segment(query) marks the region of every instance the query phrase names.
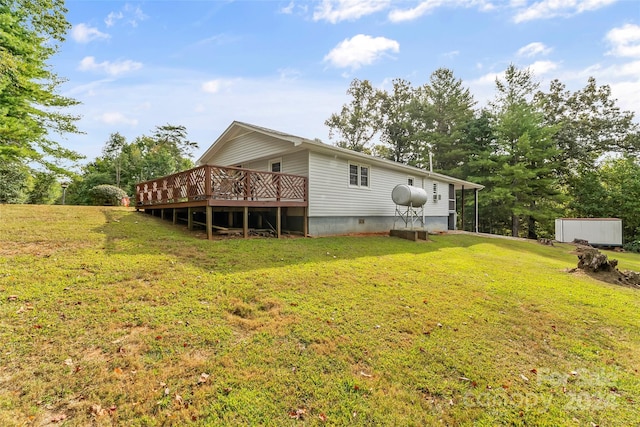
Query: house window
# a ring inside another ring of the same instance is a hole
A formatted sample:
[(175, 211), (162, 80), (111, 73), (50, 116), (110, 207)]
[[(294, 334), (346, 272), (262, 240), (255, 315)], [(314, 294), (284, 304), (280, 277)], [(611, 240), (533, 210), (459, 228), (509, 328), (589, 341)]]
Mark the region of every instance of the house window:
[(369, 168), (365, 166), (361, 166), (360, 169), (360, 186), (364, 187), (368, 187), (369, 185)]
[(271, 172), (275, 172), (278, 173), (282, 171), (282, 163), (281, 159), (274, 159), (269, 162), (269, 169)]
[(414, 178), (412, 177), (408, 177), (407, 179), (407, 183), (409, 186), (413, 186), (414, 184)]
[(370, 177), (370, 170), (369, 166), (357, 164), (349, 163), (349, 185), (355, 187), (369, 187)]
[(359, 168), (358, 165), (349, 164), (349, 184), (352, 186), (358, 186), (358, 172)]
[(436, 195), (437, 195), (438, 189), (438, 185), (439, 184), (435, 183), (433, 185), (433, 194)]

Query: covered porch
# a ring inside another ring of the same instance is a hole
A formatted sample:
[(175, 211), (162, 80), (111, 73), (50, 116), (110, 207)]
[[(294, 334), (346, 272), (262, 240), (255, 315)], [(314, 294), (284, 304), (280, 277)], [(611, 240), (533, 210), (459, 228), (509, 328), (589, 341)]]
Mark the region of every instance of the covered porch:
[[(456, 182), (449, 185), (449, 208), (448, 231), (457, 230), (478, 232), (479, 211), (478, 198), (478, 193), (484, 186), (467, 182)], [(465, 216), (465, 197), (473, 196), (472, 216), (470, 222), (467, 214)], [(458, 215), (458, 199), (459, 201), (459, 218)], [(472, 195), (467, 194), (471, 191), (473, 191)]]
[(308, 179), (303, 176), (280, 173), (258, 171), (240, 168), (204, 165), (189, 170), (136, 184), (135, 208), (165, 219), (171, 219), (174, 224), (185, 222), (190, 230), (197, 226), (205, 227), (209, 239), (213, 238), (214, 232), (220, 234), (241, 233), (245, 238), (249, 236), (250, 229), (270, 230), (279, 238), (284, 231), (308, 235)]

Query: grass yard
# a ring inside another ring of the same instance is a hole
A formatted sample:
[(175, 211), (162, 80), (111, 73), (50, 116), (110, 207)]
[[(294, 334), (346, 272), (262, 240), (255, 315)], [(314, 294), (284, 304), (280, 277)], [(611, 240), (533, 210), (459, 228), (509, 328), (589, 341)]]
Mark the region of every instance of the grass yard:
[[(640, 292), (564, 271), (578, 262), (569, 245), (546, 247), (536, 243), (462, 235), (434, 236), (432, 242), (418, 243), (387, 237), (358, 237), (228, 240), (209, 242), (169, 223), (122, 207), (0, 206), (0, 426), (169, 425), (531, 425), (620, 426), (639, 425), (640, 410)], [(622, 269), (640, 270), (640, 255), (616, 254)]]

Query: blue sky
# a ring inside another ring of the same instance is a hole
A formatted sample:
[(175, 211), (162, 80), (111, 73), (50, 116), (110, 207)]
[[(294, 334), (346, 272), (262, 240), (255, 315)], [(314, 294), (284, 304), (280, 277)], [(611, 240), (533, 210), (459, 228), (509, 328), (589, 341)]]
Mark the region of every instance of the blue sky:
[(68, 80), (59, 91), (82, 102), (74, 112), (82, 116), (79, 126), (86, 134), (69, 137), (62, 143), (92, 159), (99, 155), (110, 134), (118, 131), (130, 140), (166, 123), (186, 126), (191, 140), (200, 143), (197, 158), (234, 119), (329, 142), (325, 120), (348, 100), (346, 91), (353, 78), (368, 79), (378, 88), (389, 88), (392, 78), (406, 78), (415, 86), (424, 85), (436, 68), (447, 67), (470, 88), (480, 107), (494, 96), (495, 80), (510, 63), (531, 68), (544, 89), (556, 77), (573, 90), (584, 87), (590, 75), (600, 84), (609, 84), (622, 109), (632, 110), (640, 120), (640, 0), (392, 0), (146, 1), (136, 2), (67, 0), (68, 18), (73, 27), (59, 53), (50, 61), (54, 71)]

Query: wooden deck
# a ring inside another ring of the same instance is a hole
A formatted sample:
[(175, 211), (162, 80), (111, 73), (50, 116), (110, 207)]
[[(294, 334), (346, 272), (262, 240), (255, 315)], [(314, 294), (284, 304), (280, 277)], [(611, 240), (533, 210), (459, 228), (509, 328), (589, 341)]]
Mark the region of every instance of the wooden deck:
[[(285, 217), (302, 218), (291, 222), (301, 223), (299, 232), (307, 235), (308, 182), (306, 177), (288, 174), (257, 171), (240, 168), (205, 165), (171, 175), (136, 184), (135, 208), (165, 218), (166, 213), (172, 213), (174, 223), (180, 221), (180, 212), (186, 212), (187, 217), (186, 221), (190, 229), (196, 224), (203, 224), (211, 240), (214, 230), (227, 230), (233, 228), (239, 220), (234, 219), (236, 213), (242, 213), (242, 230), (245, 237), (249, 235), (249, 218), (250, 208), (259, 219), (262, 226), (262, 216), (272, 216), (264, 221), (270, 225), (274, 222), (273, 231), (280, 237), (283, 219), (282, 208), (286, 210)], [(215, 224), (215, 216), (219, 217), (221, 212), (228, 212), (222, 224)], [(200, 213), (204, 214), (200, 221), (193, 218)]]

